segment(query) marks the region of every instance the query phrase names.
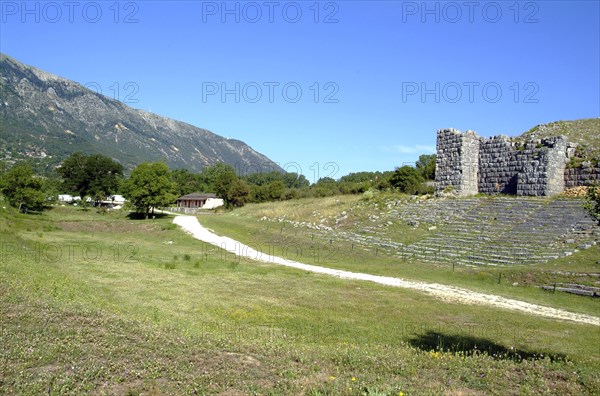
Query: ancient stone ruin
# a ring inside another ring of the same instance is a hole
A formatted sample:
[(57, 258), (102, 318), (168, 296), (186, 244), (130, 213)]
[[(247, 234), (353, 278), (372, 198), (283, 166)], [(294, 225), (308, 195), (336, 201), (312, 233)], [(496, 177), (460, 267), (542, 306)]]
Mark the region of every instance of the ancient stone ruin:
[(503, 135), (486, 138), (481, 137), (472, 131), (461, 132), (454, 129), (443, 129), (438, 131), (437, 138), (436, 178), (435, 183), (436, 193), (450, 192), (464, 196), (480, 193), (489, 194), (509, 194), (523, 196), (549, 196), (560, 194), (567, 187), (586, 185), (600, 180), (600, 168), (591, 166), (570, 169), (566, 166), (575, 152), (576, 144), (569, 143), (565, 136), (560, 136), (523, 142)]

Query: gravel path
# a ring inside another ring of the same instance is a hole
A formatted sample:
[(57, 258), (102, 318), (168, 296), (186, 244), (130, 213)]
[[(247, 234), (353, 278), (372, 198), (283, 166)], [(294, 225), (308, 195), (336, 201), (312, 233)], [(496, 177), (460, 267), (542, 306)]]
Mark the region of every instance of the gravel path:
[(549, 318), (558, 319), (600, 326), (600, 318), (590, 315), (574, 313), (567, 311), (525, 302), (491, 294), (480, 293), (457, 287), (439, 284), (406, 280), (399, 278), (367, 274), (334, 269), (288, 260), (280, 257), (265, 254), (230, 238), (217, 235), (201, 225), (195, 216), (177, 215), (172, 221), (197, 239), (227, 250), (243, 257), (259, 261), (281, 265), (321, 274), (333, 276), (344, 279), (369, 281), (384, 285), (416, 290), (423, 292), (445, 301), (469, 304), (487, 305), (536, 315)]

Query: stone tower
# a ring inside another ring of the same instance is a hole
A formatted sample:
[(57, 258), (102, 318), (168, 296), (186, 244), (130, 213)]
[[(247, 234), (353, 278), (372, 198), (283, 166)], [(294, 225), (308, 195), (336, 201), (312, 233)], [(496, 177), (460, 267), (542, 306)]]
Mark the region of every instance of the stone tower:
[(518, 174), (517, 195), (530, 196), (550, 196), (559, 194), (563, 192), (565, 187), (565, 170), (567, 162), (567, 139), (563, 136), (550, 138), (544, 139), (534, 148), (524, 150), (524, 154), (522, 160), (522, 168)]
[(437, 134), (436, 181), (435, 179), (436, 192), (442, 192), (446, 190), (453, 190), (459, 195), (472, 195), (478, 193), (479, 153), (480, 142), (478, 137), (474, 131), (468, 131), (464, 133), (454, 129), (440, 129)]

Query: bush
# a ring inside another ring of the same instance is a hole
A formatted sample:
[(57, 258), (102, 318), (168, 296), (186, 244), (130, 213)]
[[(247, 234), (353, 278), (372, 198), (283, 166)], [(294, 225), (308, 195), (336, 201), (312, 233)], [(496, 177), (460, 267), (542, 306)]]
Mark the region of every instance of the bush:
[(362, 194), (362, 199), (365, 200), (369, 200), (375, 196), (375, 192), (371, 189), (370, 189), (366, 191)]
[(343, 194), (362, 194), (370, 188), (370, 182), (341, 182), (339, 185), (339, 191)]
[(427, 185), (423, 183), (419, 188), (418, 193), (418, 194), (423, 195), (430, 194), (434, 194), (435, 192), (435, 187), (431, 185)]
[(410, 166), (405, 166), (396, 169), (390, 180), (390, 184), (402, 192), (413, 195), (418, 193), (421, 187), (423, 179), (418, 171), (414, 168)]
[(586, 197), (587, 201), (586, 204), (586, 208), (589, 214), (597, 220), (600, 225), (600, 186), (595, 185), (587, 187), (587, 193)]
[(288, 200), (295, 199), (299, 198), (300, 194), (298, 190), (299, 189), (293, 188), (289, 189), (284, 193), (284, 194), (282, 198), (284, 200)]

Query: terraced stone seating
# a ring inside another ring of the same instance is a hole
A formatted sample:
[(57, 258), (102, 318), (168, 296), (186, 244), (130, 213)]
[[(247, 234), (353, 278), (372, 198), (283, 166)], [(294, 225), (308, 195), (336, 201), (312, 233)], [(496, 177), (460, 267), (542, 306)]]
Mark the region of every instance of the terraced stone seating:
[[(598, 235), (598, 228), (595, 222), (584, 210), (580, 200), (561, 199), (509, 198), (497, 197), (486, 199), (472, 199), (452, 201), (439, 201), (431, 206), (436, 211), (440, 210), (439, 206), (445, 202), (450, 217), (435, 234), (409, 246), (401, 246), (396, 255), (401, 258), (417, 258), (422, 260), (440, 262), (450, 262), (463, 265), (503, 265), (537, 263), (543, 262), (572, 254), (575, 250), (593, 246)], [(425, 221), (431, 217), (414, 211), (407, 217), (414, 221)], [(404, 216), (411, 208), (407, 206), (404, 211), (398, 211), (398, 216)], [(574, 242), (567, 245), (566, 240)]]
[(596, 287), (588, 286), (577, 284), (566, 284), (558, 283), (551, 286), (541, 286), (542, 289), (555, 292), (556, 291), (565, 292), (584, 296), (595, 297), (600, 297), (600, 288)]

